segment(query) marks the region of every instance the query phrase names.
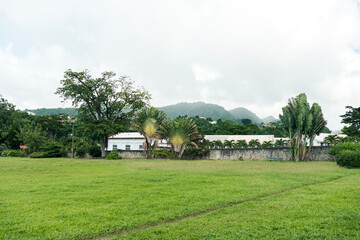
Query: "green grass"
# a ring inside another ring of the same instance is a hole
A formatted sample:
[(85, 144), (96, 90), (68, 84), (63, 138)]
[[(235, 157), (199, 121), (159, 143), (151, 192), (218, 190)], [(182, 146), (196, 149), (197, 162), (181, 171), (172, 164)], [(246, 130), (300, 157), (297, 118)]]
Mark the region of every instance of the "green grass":
[[(250, 239), (258, 238), (279, 239), (321, 238), (326, 239), (358, 239), (360, 230), (360, 170), (339, 168), (332, 162), (307, 162), (303, 163), (256, 161), (185, 161), (163, 160), (119, 160), (51, 159), (0, 158), (0, 239), (90, 239), (94, 238), (127, 239)], [(276, 195), (256, 199), (258, 196), (302, 186), (308, 184), (314, 184), (284, 192)], [(232, 204), (251, 198), (255, 199), (239, 204)], [(343, 178), (329, 182), (325, 182), (339, 177)]]

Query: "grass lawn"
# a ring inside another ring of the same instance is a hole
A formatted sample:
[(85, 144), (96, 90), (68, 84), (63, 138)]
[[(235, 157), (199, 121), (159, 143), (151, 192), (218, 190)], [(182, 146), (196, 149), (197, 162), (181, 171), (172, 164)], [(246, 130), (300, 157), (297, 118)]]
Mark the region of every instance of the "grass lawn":
[(286, 162), (250, 161), (214, 161), (134, 160), (42, 159), (14, 158), (0, 158), (0, 239), (257, 239), (360, 239), (360, 170), (351, 170), (337, 167), (334, 162), (306, 162), (302, 163)]

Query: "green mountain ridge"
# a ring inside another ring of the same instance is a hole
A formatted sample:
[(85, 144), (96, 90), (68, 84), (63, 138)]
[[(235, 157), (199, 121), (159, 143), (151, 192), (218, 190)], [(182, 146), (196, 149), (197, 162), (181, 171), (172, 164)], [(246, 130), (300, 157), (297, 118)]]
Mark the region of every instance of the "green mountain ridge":
[(200, 117), (211, 118), (212, 120), (216, 120), (220, 118), (229, 120), (246, 119), (250, 119), (254, 123), (260, 124), (261, 123), (267, 123), (277, 121), (279, 121), (272, 116), (263, 119), (259, 118), (256, 114), (249, 110), (245, 108), (241, 107), (233, 109), (228, 111), (223, 107), (216, 104), (211, 104), (203, 102), (199, 102), (189, 103), (184, 102), (176, 104), (162, 107), (159, 107), (159, 109), (165, 112), (169, 117), (173, 119), (179, 116), (184, 116), (186, 115), (192, 117), (198, 116)]
[(44, 115), (61, 114), (66, 114), (72, 117), (76, 116), (78, 113), (76, 108), (40, 108), (38, 109), (25, 109), (24, 112), (29, 112), (33, 113), (37, 115)]
[(179, 116), (184, 116), (186, 115), (192, 117), (198, 116), (208, 118), (215, 120), (222, 118), (220, 119), (233, 119), (233, 116), (224, 108), (218, 105), (214, 104), (210, 104), (202, 102), (198, 102), (190, 103), (183, 102), (173, 105), (171, 105), (163, 107), (159, 107), (159, 109), (165, 112), (168, 116), (169, 117), (173, 119)]
[[(169, 118), (174, 119), (180, 116), (184, 116), (186, 115), (191, 117), (200, 116), (198, 117), (210, 118), (213, 120), (223, 119), (226, 120), (231, 120), (250, 119), (254, 123), (258, 124), (262, 123), (266, 123), (279, 121), (272, 116), (262, 119), (258, 117), (255, 113), (245, 108), (241, 107), (233, 109), (228, 111), (223, 107), (216, 104), (212, 104), (203, 102), (196, 102), (190, 103), (183, 102), (162, 107), (157, 108), (161, 110), (167, 114)], [(77, 115), (77, 108), (40, 108), (38, 109), (25, 109), (24, 112), (31, 112), (37, 115), (64, 114), (68, 114), (71, 118)]]

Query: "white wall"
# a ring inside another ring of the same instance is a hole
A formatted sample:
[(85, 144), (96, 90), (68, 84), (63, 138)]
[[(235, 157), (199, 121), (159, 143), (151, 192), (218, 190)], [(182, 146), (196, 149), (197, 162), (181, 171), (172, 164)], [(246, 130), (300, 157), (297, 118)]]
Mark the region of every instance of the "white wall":
[(130, 150), (142, 150), (144, 139), (108, 139), (108, 146), (107, 150), (109, 151), (113, 151), (114, 149), (114, 145), (117, 145), (117, 150), (126, 150), (126, 145), (130, 145)]

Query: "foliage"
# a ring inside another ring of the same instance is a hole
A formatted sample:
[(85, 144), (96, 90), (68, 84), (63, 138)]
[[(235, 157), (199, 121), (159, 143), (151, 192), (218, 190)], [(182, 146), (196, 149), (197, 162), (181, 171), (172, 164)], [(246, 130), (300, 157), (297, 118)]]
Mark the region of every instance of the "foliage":
[(75, 108), (40, 108), (38, 109), (25, 109), (26, 112), (31, 112), (35, 114), (40, 116), (47, 115), (67, 115), (71, 117), (75, 117), (78, 113), (77, 109)]
[(65, 127), (63, 123), (68, 120), (68, 116), (62, 115), (45, 115), (43, 116), (37, 116), (34, 120), (35, 123), (40, 125), (43, 131), (47, 133), (48, 136), (51, 141), (55, 141), (56, 140), (58, 135), (59, 135), (63, 132)]
[(153, 148), (152, 153), (155, 158), (166, 159), (170, 159), (172, 158), (172, 154), (170, 150), (171, 149), (160, 149), (154, 150)]
[(213, 140), (213, 144), (215, 148), (219, 149), (224, 148), (224, 144), (219, 140), (215, 140), (214, 142)]
[(40, 149), (41, 153), (45, 153), (46, 157), (52, 158), (53, 157), (61, 157), (64, 153), (63, 148), (62, 150), (62, 145), (56, 142), (47, 142), (41, 146)]
[(297, 95), (297, 97), (289, 99), (288, 105), (282, 108), (283, 115), (279, 115), (281, 122), (282, 126), (287, 130), (290, 141), (290, 149), (292, 153), (292, 157), (297, 161), (301, 160), (301, 161), (305, 160), (306, 153), (307, 141), (311, 142), (310, 143), (310, 150), (312, 146), (315, 136), (321, 133), (324, 129), (326, 125), (326, 121), (324, 119), (321, 108), (316, 102), (310, 108), (310, 104), (308, 103), (306, 95), (304, 93)]
[(41, 126), (41, 125), (31, 122), (32, 123), (27, 123), (21, 130), (20, 135), (21, 133), (21, 138), (23, 142), (28, 148), (31, 152), (39, 151), (40, 150), (40, 146), (45, 143), (47, 139), (46, 134), (43, 130)]
[(349, 168), (360, 168), (360, 151), (359, 151), (346, 150), (342, 151), (338, 154), (337, 154), (335, 158), (338, 165), (341, 166)]
[(269, 148), (273, 147), (273, 143), (272, 145), (271, 141), (264, 141), (261, 145), (261, 147), (268, 148)]
[(224, 145), (225, 148), (233, 148), (234, 146), (234, 140), (225, 140), (223, 145)]
[(185, 153), (184, 155), (188, 158), (192, 159), (196, 159), (200, 158), (200, 159), (208, 155), (210, 151), (210, 149), (206, 148), (197, 148), (193, 146), (190, 145), (185, 151)]
[(111, 151), (106, 157), (106, 159), (111, 160), (122, 159), (122, 155), (121, 157), (116, 151)]
[(258, 139), (253, 139), (249, 141), (248, 146), (248, 147), (253, 148), (260, 147), (261, 145), (261, 144)]
[(346, 114), (339, 116), (343, 118), (342, 121), (342, 123), (349, 124), (349, 126), (343, 128), (342, 132), (347, 135), (350, 136), (360, 136), (360, 107), (356, 108), (355, 108), (351, 106), (347, 106), (345, 107), (349, 110), (345, 113)]
[(198, 117), (189, 117), (193, 119), (198, 127), (199, 134), (204, 135), (273, 135), (276, 137), (285, 137), (286, 135), (282, 127), (279, 123), (273, 123), (265, 125), (258, 125), (250, 122), (245, 119), (237, 120), (230, 120), (218, 119), (215, 124), (211, 119), (206, 119)]
[(101, 157), (101, 149), (99, 145), (97, 144), (93, 144), (88, 147), (87, 148), (87, 152), (92, 158), (96, 158)]
[(22, 150), (5, 150), (1, 152), (1, 156), (4, 157), (25, 157), (27, 155), (26, 151)]
[(194, 141), (195, 144), (193, 145), (189, 145), (185, 150), (183, 158), (188, 159), (202, 159), (207, 156), (210, 152), (210, 149), (212, 149), (213, 143), (209, 141), (202, 137)]
[(359, 151), (360, 153), (360, 143), (352, 142), (347, 142), (345, 143), (340, 143), (332, 147), (329, 152), (329, 155), (335, 156), (341, 154), (341, 152), (348, 151)]
[(142, 88), (135, 88), (134, 83), (125, 76), (115, 79), (116, 74), (112, 72), (103, 72), (100, 78), (92, 78), (87, 69), (81, 72), (74, 72), (70, 69), (65, 72), (64, 79), (60, 81), (62, 86), (57, 89), (56, 94), (59, 94), (64, 100), (71, 100), (74, 107), (78, 107), (79, 118), (85, 126), (85, 130), (96, 134), (100, 139), (102, 157), (105, 157), (105, 148), (110, 135), (118, 133), (126, 119), (130, 117), (139, 109), (145, 106), (151, 96)]
[(46, 158), (48, 157), (46, 152), (34, 152), (30, 154), (29, 157), (32, 158)]
[(197, 145), (193, 142), (201, 137), (198, 133), (197, 127), (195, 123), (192, 119), (181, 117), (175, 120), (168, 120), (164, 121), (159, 130), (159, 134), (160, 138), (165, 139), (169, 143), (170, 143), (173, 156), (176, 159), (181, 157), (187, 146), (191, 144), (197, 147)]
[(247, 142), (244, 140), (237, 140), (237, 142), (235, 144), (235, 148), (247, 148), (248, 146)]
[(286, 141), (282, 139), (278, 139), (278, 141), (277, 139), (274, 145), (276, 147), (285, 147), (287, 143)]
[(156, 108), (152, 107), (148, 108), (149, 107), (144, 107), (136, 113), (134, 118), (131, 124), (133, 129), (137, 131), (142, 135), (143, 135), (145, 139), (145, 143), (144, 150), (147, 154), (147, 158), (152, 158), (152, 149), (156, 149), (157, 141), (159, 135), (158, 131), (160, 127), (166, 119), (166, 114), (162, 111), (161, 111)]

